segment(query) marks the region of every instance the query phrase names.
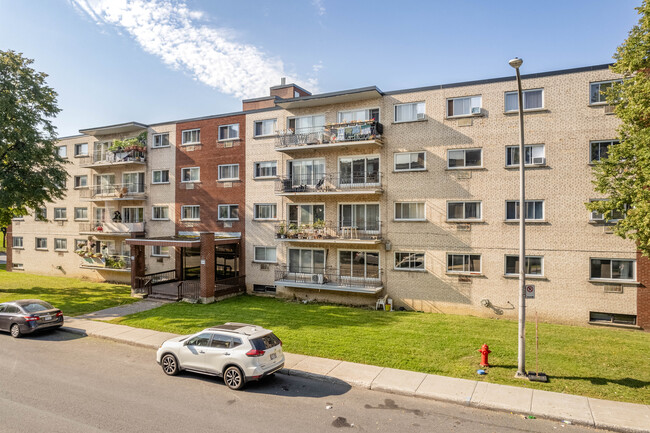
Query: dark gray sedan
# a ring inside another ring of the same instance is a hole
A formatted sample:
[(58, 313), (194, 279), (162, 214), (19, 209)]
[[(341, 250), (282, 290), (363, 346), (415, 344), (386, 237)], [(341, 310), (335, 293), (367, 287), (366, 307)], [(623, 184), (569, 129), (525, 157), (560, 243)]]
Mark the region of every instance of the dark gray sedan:
[(60, 328), (63, 324), (64, 320), (62, 312), (48, 303), (37, 299), (30, 299), (28, 300), (20, 300), (3, 303), (0, 303), (0, 331), (9, 331), (12, 337), (17, 338), (24, 334), (28, 334), (40, 330)]

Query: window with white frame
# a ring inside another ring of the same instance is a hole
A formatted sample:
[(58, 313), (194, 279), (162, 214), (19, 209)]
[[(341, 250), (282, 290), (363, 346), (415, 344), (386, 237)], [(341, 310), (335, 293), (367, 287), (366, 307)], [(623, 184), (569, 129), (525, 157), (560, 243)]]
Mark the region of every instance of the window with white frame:
[(379, 279), (380, 275), (379, 256), (379, 251), (351, 250), (339, 250), (338, 255), (338, 263), (339, 275), (342, 277), (370, 279)]
[(477, 148), (475, 149), (455, 149), (447, 151), (447, 166), (449, 169), (482, 168), (482, 148)]
[(14, 262), (12, 264), (12, 268), (15, 270), (22, 270), (24, 269), (24, 265), (22, 263), (18, 263)]
[(88, 220), (88, 208), (84, 207), (75, 207), (74, 210), (74, 219), (77, 220)]
[(619, 144), (619, 140), (601, 140), (597, 141), (590, 141), (590, 163), (595, 163), (599, 161), (608, 157), (609, 147), (613, 145)]
[(305, 133), (310, 132), (319, 132), (324, 130), (325, 120), (325, 115), (311, 115), (307, 116), (303, 116), (295, 117), (287, 119), (287, 128), (295, 132)]
[(226, 140), (233, 140), (239, 138), (239, 124), (231, 124), (229, 125), (225, 125), (219, 126), (219, 141)]
[[(595, 222), (602, 222), (615, 223), (624, 218), (626, 214), (628, 209), (628, 205), (625, 205), (625, 210), (623, 211), (613, 210), (606, 215), (593, 210), (590, 214), (590, 221)], [(603, 201), (607, 199), (590, 199), (590, 202), (599, 201)]]
[[(323, 182), (325, 175), (325, 159), (310, 159), (292, 160), (288, 161), (287, 166), (289, 175), (291, 178), (291, 183), (293, 187), (301, 187), (302, 185), (311, 186), (315, 186)], [(345, 171), (344, 167), (340, 168)]]
[(20, 249), (24, 249), (23, 238), (22, 236), (13, 236), (12, 239), (12, 244), (13, 248)]
[(158, 134), (153, 134), (153, 143), (152, 147), (155, 148), (169, 147), (170, 146), (169, 135), (168, 133), (160, 133)]
[(447, 273), (481, 273), (481, 254), (455, 254), (447, 253)]
[(379, 203), (356, 203), (352, 204), (339, 204), (339, 212), (338, 229), (343, 231), (348, 228), (352, 227), (360, 233), (368, 235), (373, 234), (378, 234), (380, 229), (379, 208)]
[(398, 270), (419, 271), (425, 270), (425, 253), (421, 252), (395, 252), (394, 257), (394, 269)]
[(153, 206), (152, 209), (152, 219), (155, 220), (168, 220), (169, 218), (169, 210), (168, 206)]
[(187, 206), (181, 206), (181, 220), (190, 221), (200, 221), (200, 205), (189, 205)]
[(254, 246), (254, 261), (264, 263), (276, 263), (277, 261), (276, 247), (258, 246)]
[(481, 108), (482, 98), (479, 94), (478, 96), (462, 97), (447, 99), (447, 117), (465, 116), (472, 115), (476, 115), (481, 113)]
[(153, 170), (152, 173), (152, 183), (155, 184), (164, 184), (169, 183), (169, 170)]
[(274, 135), (277, 130), (277, 119), (265, 119), (267, 120), (254, 121), (254, 137), (260, 137)]
[(288, 248), (288, 262), (289, 272), (293, 273), (322, 274), (325, 269), (325, 250), (321, 249), (293, 248)]
[[(525, 165), (546, 165), (545, 150), (545, 144), (536, 144), (534, 145), (525, 145)], [(519, 159), (519, 146), (506, 146), (506, 167), (518, 166), (520, 162)]]
[(622, 83), (622, 80), (609, 80), (611, 81), (594, 82), (590, 84), (590, 104), (603, 104), (607, 103), (607, 97), (606, 92), (616, 83)]
[(84, 188), (88, 187), (88, 177), (89, 176), (85, 175), (74, 176), (74, 188)]
[(337, 117), (339, 123), (346, 123), (356, 121), (368, 121), (372, 120), (379, 121), (379, 111), (378, 107), (373, 109), (364, 109), (343, 111), (339, 111)]
[[(522, 91), (524, 111), (529, 110), (544, 109), (544, 93), (543, 89), (531, 89)], [(518, 92), (516, 91), (505, 93), (505, 112), (518, 112)]]
[(83, 156), (88, 156), (88, 143), (78, 143), (76, 144), (75, 145), (75, 155), (76, 157)]
[(395, 202), (395, 221), (423, 221), (426, 219), (425, 212), (425, 202)]
[(254, 162), (254, 177), (257, 178), (277, 177), (277, 161), (266, 161), (262, 162)]
[(144, 221), (144, 207), (123, 207), (122, 210), (122, 217), (124, 223), (138, 223)]
[(426, 152), (422, 151), (418, 152), (414, 152), (394, 153), (394, 171), (420, 171), (425, 169), (426, 165)]
[(182, 145), (200, 144), (200, 129), (194, 129), (190, 130), (186, 130), (182, 131)]
[[(544, 220), (544, 200), (526, 200), (525, 220)], [(519, 200), (513, 200), (511, 201), (506, 201), (506, 220), (519, 220)]]
[(54, 247), (55, 251), (66, 251), (67, 249), (67, 239), (61, 238), (55, 238), (54, 241)]
[(635, 270), (636, 260), (630, 259), (590, 258), (590, 279), (596, 280), (600, 279), (611, 280), (619, 280), (636, 281), (636, 275)]
[[(525, 276), (543, 276), (543, 256), (525, 256)], [(505, 275), (519, 275), (519, 255), (505, 255)]]
[(45, 207), (41, 207), (43, 208), (36, 209), (35, 212), (35, 220), (38, 221), (46, 221), (47, 219), (47, 208)]
[(263, 220), (276, 219), (277, 215), (277, 204), (254, 204), (254, 219), (259, 220)]
[(188, 167), (181, 169), (181, 183), (196, 182), (200, 181), (200, 167)]
[(481, 209), (482, 205), (481, 201), (456, 201), (447, 203), (447, 220), (452, 221), (457, 220), (461, 221), (470, 220), (481, 220)]
[(131, 172), (129, 173), (122, 173), (122, 180), (124, 187), (126, 187), (128, 193), (144, 193), (145, 183), (145, 172)]
[(323, 204), (288, 204), (288, 220), (289, 224), (302, 225), (310, 225), (318, 221), (325, 221), (324, 212), (325, 208)]
[[(369, 185), (379, 185), (380, 177), (380, 159), (378, 155), (361, 155), (350, 157), (339, 157), (339, 182), (341, 187)], [(315, 184), (323, 183), (323, 172), (319, 181)]]
[(411, 121), (424, 120), (426, 116), (425, 111), (425, 102), (416, 102), (414, 103), (396, 104), (394, 107), (394, 120), (396, 123), (401, 122), (407, 122)]
[(226, 221), (233, 220), (239, 220), (239, 206), (236, 204), (227, 204), (225, 205), (218, 205), (218, 220)]
[(60, 208), (56, 207), (58, 208), (54, 208), (54, 219), (57, 220), (66, 220), (67, 218), (67, 208)]
[(59, 157), (63, 158), (67, 158), (67, 146), (63, 145), (65, 146), (61, 146), (57, 147), (57, 152)]
[(47, 238), (38, 237), (36, 238), (35, 239), (35, 248), (38, 250), (46, 250), (47, 248)]
[(169, 246), (152, 246), (152, 256), (161, 257), (169, 257), (170, 255), (170, 251)]
[(237, 180), (239, 179), (239, 164), (228, 164), (224, 165), (218, 165), (218, 180), (222, 181)]

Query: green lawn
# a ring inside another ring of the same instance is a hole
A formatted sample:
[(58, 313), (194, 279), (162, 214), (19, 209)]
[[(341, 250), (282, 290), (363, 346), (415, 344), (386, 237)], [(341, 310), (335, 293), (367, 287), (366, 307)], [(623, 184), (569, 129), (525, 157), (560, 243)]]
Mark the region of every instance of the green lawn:
[[(550, 383), (542, 384), (514, 379), (517, 361), (517, 323), (513, 321), (449, 315), (408, 312), (381, 312), (333, 305), (307, 304), (250, 296), (244, 296), (206, 305), (177, 303), (114, 320), (115, 323), (182, 334), (192, 333), (212, 325), (230, 321), (258, 324), (272, 329), (283, 341), (285, 350), (289, 352), (436, 374), (615, 400), (650, 404), (650, 370), (648, 364), (650, 333), (617, 329), (593, 328), (540, 324), (540, 370), (550, 376)], [(489, 344), (491, 369), (485, 377), (475, 374), (481, 357), (477, 351), (483, 343)], [(535, 345), (534, 322), (527, 325), (527, 369), (535, 370)]]
[(73, 278), (42, 276), (17, 272), (6, 272), (5, 265), (0, 265), (0, 302), (4, 302), (17, 299), (36, 298), (46, 301), (61, 309), (67, 316), (75, 316), (119, 305), (133, 302), (138, 299), (130, 298), (130, 287), (123, 285), (88, 282)]

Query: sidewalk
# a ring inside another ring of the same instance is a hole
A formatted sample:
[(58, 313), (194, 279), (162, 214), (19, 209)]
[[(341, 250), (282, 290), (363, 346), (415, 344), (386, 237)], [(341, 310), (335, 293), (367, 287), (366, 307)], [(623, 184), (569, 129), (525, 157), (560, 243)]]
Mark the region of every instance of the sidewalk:
[[(551, 392), (427, 374), (295, 354), (285, 353), (285, 367), (280, 373), (323, 380), (346, 382), (353, 386), (397, 394), (433, 399), (476, 407), (504, 411), (624, 432), (650, 432), (650, 406), (604, 400)], [(163, 342), (179, 335), (83, 319), (66, 317), (64, 331), (155, 349)]]

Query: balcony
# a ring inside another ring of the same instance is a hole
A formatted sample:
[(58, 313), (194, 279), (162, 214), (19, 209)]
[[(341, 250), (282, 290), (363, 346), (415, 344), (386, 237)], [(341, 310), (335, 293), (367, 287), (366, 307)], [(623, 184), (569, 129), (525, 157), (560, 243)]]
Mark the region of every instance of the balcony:
[(145, 183), (125, 183), (123, 184), (113, 184), (91, 185), (88, 189), (80, 190), (80, 198), (84, 200), (96, 201), (115, 200), (146, 200)]
[(312, 195), (339, 195), (362, 194), (379, 194), (383, 193), (382, 182), (382, 173), (378, 172), (348, 172), (344, 173), (332, 173), (316, 175), (312, 174), (306, 175), (295, 175), (288, 177), (283, 177), (277, 180), (275, 189), (276, 195), (285, 196)]
[(98, 169), (104, 167), (112, 167), (120, 165), (128, 165), (135, 164), (142, 165), (146, 163), (146, 156), (145, 149), (132, 150), (110, 151), (96, 151), (90, 156), (81, 159), (80, 164), (81, 167)]
[(130, 272), (131, 268), (131, 260), (130, 256), (113, 254), (109, 254), (103, 255), (104, 254), (79, 253), (82, 261), (79, 267), (86, 269), (104, 270), (109, 271), (126, 272)]
[(382, 224), (378, 221), (374, 222), (367, 222), (364, 224), (354, 224), (350, 222), (344, 222), (337, 225), (329, 222), (319, 221), (312, 224), (303, 224), (299, 225), (294, 223), (287, 224), (283, 223), (276, 226), (276, 239), (285, 242), (320, 243), (365, 244), (372, 245), (381, 243), (383, 238)]
[(286, 152), (314, 149), (322, 149), (355, 146), (383, 146), (382, 138), (383, 126), (381, 123), (374, 121), (355, 121), (343, 123), (329, 124), (323, 127), (306, 128), (293, 130), (280, 131), (276, 138), (275, 151)]
[(313, 272), (309, 270), (302, 271), (302, 269), (295, 269), (291, 266), (283, 265), (277, 265), (275, 272), (275, 280), (274, 284), (284, 286), (301, 288), (345, 292), (368, 294), (376, 294), (383, 289), (383, 274), (380, 270), (375, 277), (356, 277), (340, 275), (338, 270), (328, 268)]
[(108, 221), (92, 221), (94, 222), (80, 224), (79, 234), (88, 235), (124, 236), (129, 236), (136, 233), (145, 233), (145, 222), (131, 223), (127, 223)]

